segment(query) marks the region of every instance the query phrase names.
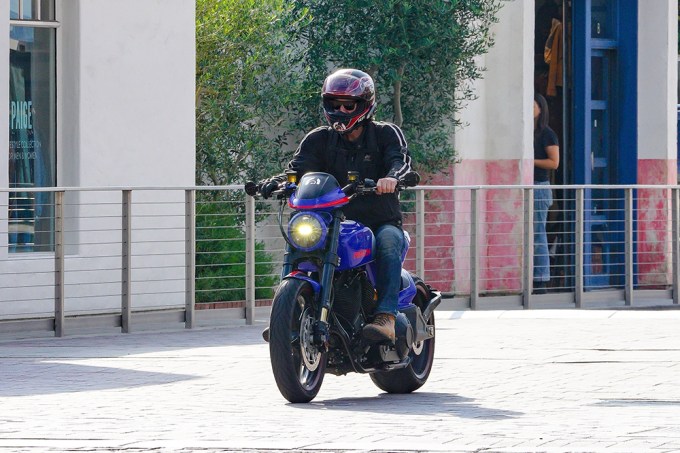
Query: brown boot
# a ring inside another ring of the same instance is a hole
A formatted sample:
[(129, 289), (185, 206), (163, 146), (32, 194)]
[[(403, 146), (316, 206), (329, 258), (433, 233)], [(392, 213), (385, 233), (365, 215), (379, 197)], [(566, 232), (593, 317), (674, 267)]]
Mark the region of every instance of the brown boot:
[(372, 323), (365, 326), (362, 332), (364, 339), (374, 342), (390, 341), (395, 342), (395, 317), (393, 314), (383, 313), (378, 313)]
[(269, 342), (270, 334), (270, 328), (268, 327), (262, 331), (262, 336), (265, 342)]

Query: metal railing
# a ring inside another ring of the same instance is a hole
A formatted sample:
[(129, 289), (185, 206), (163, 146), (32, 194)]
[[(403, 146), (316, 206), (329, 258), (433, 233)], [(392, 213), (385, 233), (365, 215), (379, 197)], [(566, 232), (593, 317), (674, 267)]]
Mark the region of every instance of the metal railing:
[[(259, 311), (267, 311), (278, 281), (284, 248), (277, 221), (278, 203), (247, 198), (239, 186), (222, 187), (21, 189), (24, 196), (18, 197), (15, 189), (0, 189), (0, 333), (51, 332), (60, 337), (68, 332), (119, 330), (126, 332), (142, 328), (182, 325), (188, 328), (231, 321), (252, 323)], [(537, 294), (533, 287), (534, 233), (534, 190), (540, 186), (421, 186), (403, 193), (404, 228), (413, 237), (405, 267), (445, 294), (445, 305), (457, 309), (522, 308), (578, 308), (600, 306), (677, 305), (680, 280), (679, 186), (552, 186), (553, 204), (548, 214), (547, 231), (551, 277), (545, 294)], [(21, 225), (22, 242), (18, 244), (17, 225)], [(24, 220), (26, 212), (43, 213)]]

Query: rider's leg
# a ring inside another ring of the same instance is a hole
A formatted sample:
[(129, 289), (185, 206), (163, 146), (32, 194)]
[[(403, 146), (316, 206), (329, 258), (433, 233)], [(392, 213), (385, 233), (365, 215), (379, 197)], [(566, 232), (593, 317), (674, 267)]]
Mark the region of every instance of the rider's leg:
[(375, 320), (364, 328), (364, 336), (368, 339), (376, 341), (395, 339), (394, 325), (398, 303), (398, 296), (400, 288), (402, 263), (400, 259), (406, 245), (404, 235), (401, 229), (393, 225), (383, 225), (374, 232), (376, 239), (376, 289), (378, 296), (378, 303)]

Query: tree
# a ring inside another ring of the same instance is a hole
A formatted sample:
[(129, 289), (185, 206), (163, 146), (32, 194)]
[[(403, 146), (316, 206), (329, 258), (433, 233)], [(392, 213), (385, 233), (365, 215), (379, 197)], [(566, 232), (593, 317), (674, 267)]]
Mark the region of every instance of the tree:
[(477, 57), (485, 53), (493, 43), (491, 30), (502, 0), (381, 0), (197, 0), (197, 179), (200, 184), (224, 184), (262, 177), (278, 172), (289, 158), (291, 150), (308, 130), (322, 123), (319, 98), (320, 85), (331, 67), (355, 67), (367, 71), (374, 77), (381, 97), (378, 118), (392, 121), (403, 127), (419, 167), (427, 171), (446, 167), (456, 156), (449, 139), (460, 124), (455, 115), (474, 95), (471, 83), (483, 75)]
[[(381, 96), (379, 117), (389, 119), (402, 127), (409, 141), (409, 147), (420, 167), (426, 170), (436, 170), (447, 165), (456, 156), (448, 138), (460, 123), (454, 114), (473, 98), (472, 82), (481, 77), (483, 69), (478, 63), (477, 57), (487, 52), (493, 42), (490, 29), (500, 8), (501, 0), (384, 0), (377, 2), (370, 0), (294, 0), (297, 13), (306, 12), (312, 17), (310, 24), (297, 29), (297, 39), (306, 44), (307, 83), (317, 88), (327, 73), (329, 64), (338, 67), (354, 67), (364, 70), (373, 76)], [(309, 99), (309, 110), (314, 111), (314, 104), (318, 105), (318, 96)]]
[(222, 185), (261, 177), (280, 170), (286, 156), (279, 151), (289, 132), (282, 126), (292, 111), (288, 105), (295, 103), (301, 81), (290, 73), (296, 49), (289, 40), (293, 39), (285, 27), (303, 27), (304, 11), (300, 13), (301, 19), (293, 19), (293, 6), (285, 0), (196, 0), (196, 52), (197, 184)]
[[(277, 128), (285, 119), (299, 81), (287, 74), (292, 53), (285, 27), (298, 24), (291, 17), (292, 7), (284, 0), (196, 0), (196, 127), (197, 185), (225, 185), (263, 177), (279, 171), (286, 156), (280, 152), (280, 143), (285, 139), (287, 131), (278, 132)], [(228, 191), (198, 191), (196, 214), (196, 301), (202, 302), (241, 300), (245, 297), (245, 228), (242, 201), (243, 193)], [(273, 271), (272, 258), (263, 253), (263, 244), (256, 244), (257, 298), (269, 298), (276, 279), (271, 277)]]

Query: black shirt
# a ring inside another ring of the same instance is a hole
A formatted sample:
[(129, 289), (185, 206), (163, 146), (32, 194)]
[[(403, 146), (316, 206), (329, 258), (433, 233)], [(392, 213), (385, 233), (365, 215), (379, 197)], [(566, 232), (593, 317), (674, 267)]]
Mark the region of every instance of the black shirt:
[[(534, 136), (534, 160), (549, 158), (545, 149), (550, 146), (559, 146), (558, 138), (555, 132), (550, 127), (546, 126), (545, 128), (537, 132)], [(534, 182), (542, 182), (549, 181), (549, 170), (534, 166)]]

